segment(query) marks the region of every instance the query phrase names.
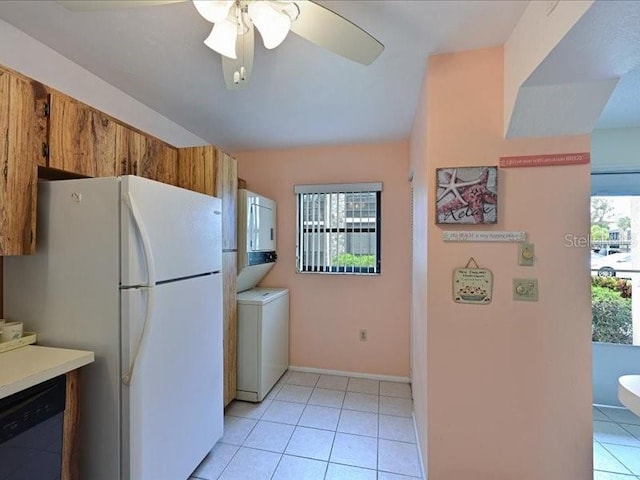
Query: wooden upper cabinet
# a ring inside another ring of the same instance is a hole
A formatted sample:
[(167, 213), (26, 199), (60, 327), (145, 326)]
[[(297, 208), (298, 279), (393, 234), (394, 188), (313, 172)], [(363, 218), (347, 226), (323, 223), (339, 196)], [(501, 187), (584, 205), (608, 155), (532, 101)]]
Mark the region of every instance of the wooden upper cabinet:
[(116, 133), (116, 160), (119, 175), (136, 175), (173, 185), (178, 185), (178, 150), (155, 138), (144, 135), (122, 124), (117, 124)]
[(184, 148), (178, 149), (178, 177), (178, 186), (201, 193), (214, 196), (215, 194), (216, 171), (215, 173), (217, 149), (212, 146), (197, 147)]
[(49, 167), (89, 177), (112, 176), (120, 172), (116, 166), (116, 137), (117, 123), (108, 116), (86, 105), (58, 92), (52, 92), (50, 96), (49, 143)]
[(43, 85), (18, 74), (0, 69), (0, 255), (18, 255), (35, 253), (35, 245), (37, 177), (37, 166), (42, 160), (42, 150), (46, 143), (47, 121), (44, 108), (47, 101), (47, 91)]
[(140, 154), (136, 162), (133, 162), (133, 174), (172, 185), (178, 185), (178, 154), (177, 149), (153, 137), (142, 135), (140, 142)]
[(134, 164), (136, 169), (141, 155), (142, 135), (136, 131), (131, 129), (126, 126), (121, 124), (116, 124), (116, 141), (115, 154), (117, 170), (117, 175), (130, 175), (134, 174)]
[(223, 237), (222, 246), (223, 250), (237, 250), (237, 188), (238, 184), (237, 177), (237, 160), (230, 155), (218, 149), (217, 157), (216, 180), (216, 191), (215, 195), (222, 199), (223, 220), (222, 233)]

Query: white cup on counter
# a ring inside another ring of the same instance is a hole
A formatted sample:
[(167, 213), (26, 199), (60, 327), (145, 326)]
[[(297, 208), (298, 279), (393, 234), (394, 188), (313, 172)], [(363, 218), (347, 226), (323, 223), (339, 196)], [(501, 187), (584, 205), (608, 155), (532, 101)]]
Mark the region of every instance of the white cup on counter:
[(0, 342), (6, 342), (17, 339), (21, 338), (23, 333), (23, 322), (9, 322), (3, 321), (3, 323), (0, 323)]

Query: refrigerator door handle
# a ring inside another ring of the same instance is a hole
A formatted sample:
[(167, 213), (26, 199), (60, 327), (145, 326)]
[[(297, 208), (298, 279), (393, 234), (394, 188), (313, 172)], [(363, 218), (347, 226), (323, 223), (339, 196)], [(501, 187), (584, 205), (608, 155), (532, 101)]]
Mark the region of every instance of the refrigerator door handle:
[(122, 195), (122, 200), (131, 212), (135, 228), (138, 233), (142, 243), (144, 257), (147, 268), (147, 286), (151, 287), (155, 285), (155, 265), (148, 233), (140, 214), (137, 206), (134, 200), (131, 196), (129, 192)]
[(155, 270), (154, 261), (148, 234), (140, 215), (136, 204), (129, 192), (122, 195), (122, 200), (129, 209), (132, 215), (134, 224), (142, 243), (143, 251), (147, 268), (147, 285), (140, 287), (147, 291), (147, 300), (144, 317), (142, 331), (135, 348), (129, 368), (121, 377), (124, 385), (130, 386), (136, 361), (148, 328), (153, 309), (154, 300)]
[(135, 347), (130, 364), (129, 369), (121, 377), (123, 385), (129, 386), (131, 385), (135, 364), (137, 359), (144, 339), (147, 333), (148, 327), (153, 310), (155, 295), (155, 287), (141, 287), (147, 291), (147, 300), (144, 317), (142, 331)]

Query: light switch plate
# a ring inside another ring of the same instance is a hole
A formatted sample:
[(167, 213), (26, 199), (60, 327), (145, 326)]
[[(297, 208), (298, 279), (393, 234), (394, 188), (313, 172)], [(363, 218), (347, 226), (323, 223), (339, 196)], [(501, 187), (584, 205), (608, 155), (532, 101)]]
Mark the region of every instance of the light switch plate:
[(534, 244), (530, 243), (519, 243), (518, 248), (518, 264), (521, 266), (533, 266), (534, 262)]
[(537, 279), (513, 279), (513, 299), (516, 301), (527, 301), (538, 302), (538, 283)]

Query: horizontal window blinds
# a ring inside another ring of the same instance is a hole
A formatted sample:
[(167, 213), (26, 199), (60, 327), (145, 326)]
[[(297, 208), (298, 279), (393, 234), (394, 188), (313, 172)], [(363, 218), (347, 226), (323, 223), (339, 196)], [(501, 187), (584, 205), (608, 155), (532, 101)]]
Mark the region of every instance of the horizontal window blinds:
[[(298, 272), (373, 274), (380, 272), (380, 203), (382, 183), (373, 184), (320, 185), (295, 186), (297, 197), (297, 268)], [(353, 187), (362, 185), (367, 185), (369, 190)]]

